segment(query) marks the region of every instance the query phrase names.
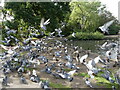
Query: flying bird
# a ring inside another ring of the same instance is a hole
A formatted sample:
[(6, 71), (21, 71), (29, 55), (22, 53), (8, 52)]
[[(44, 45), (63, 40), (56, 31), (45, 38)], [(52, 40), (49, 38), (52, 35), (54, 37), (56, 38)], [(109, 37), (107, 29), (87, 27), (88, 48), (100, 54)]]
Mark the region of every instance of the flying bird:
[(104, 25), (99, 27), (104, 34), (107, 33), (109, 34), (108, 30), (110, 30), (108, 28), (111, 24), (112, 26), (112, 23), (116, 20), (112, 20), (108, 22), (104, 24)]
[(19, 48), (19, 46), (18, 45), (13, 47), (9, 46), (10, 47), (6, 46), (5, 46), (1, 44), (0, 46), (5, 50), (7, 50), (8, 55), (9, 54), (13, 54), (15, 49)]
[(75, 37), (76, 33), (73, 32), (72, 35), (72, 37), (76, 38)]
[(49, 19), (44, 22), (44, 18), (41, 19), (40, 27), (45, 30), (46, 30), (46, 24), (47, 26), (50, 22), (49, 23), (50, 19)]

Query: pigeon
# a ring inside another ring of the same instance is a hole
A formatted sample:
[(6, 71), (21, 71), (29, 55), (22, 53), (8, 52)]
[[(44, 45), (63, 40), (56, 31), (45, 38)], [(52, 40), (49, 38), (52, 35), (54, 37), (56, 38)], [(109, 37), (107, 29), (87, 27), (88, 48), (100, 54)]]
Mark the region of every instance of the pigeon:
[(2, 85), (4, 86), (8, 86), (7, 82), (8, 84), (8, 77), (6, 75), (4, 79), (3, 77)]
[(44, 81), (40, 81), (39, 84), (41, 88), (46, 90), (50, 90), (49, 86), (49, 82), (47, 81), (42, 82)]
[(108, 29), (109, 31), (108, 27), (116, 20), (112, 20), (106, 23), (102, 26), (99, 27), (104, 34), (107, 33), (109, 34)]
[(84, 64), (85, 63), (87, 58), (88, 58), (88, 54), (87, 54), (83, 56), (79, 59), (80, 61), (80, 63)]
[(119, 78), (118, 74), (114, 74), (115, 79), (116, 83), (120, 85), (120, 76)]
[(89, 69), (88, 74), (90, 77), (90, 78), (94, 78), (94, 77), (93, 73), (94, 74), (91, 69), (90, 71)]
[(85, 84), (91, 88), (93, 88), (93, 86), (92, 86), (90, 81), (86, 78), (85, 80)]
[(20, 81), (22, 84), (28, 84), (24, 76), (21, 76)]
[(30, 78), (31, 81), (38, 83), (40, 82), (40, 78), (37, 76), (31, 75)]
[(116, 90), (116, 87), (114, 86), (112, 86), (112, 90)]
[(76, 70), (73, 70), (67, 73), (68, 75), (73, 77), (74, 73), (75, 75)]
[(41, 19), (40, 27), (44, 30), (46, 30), (46, 24), (47, 26), (50, 22), (49, 23), (50, 19), (49, 19), (44, 22), (44, 18)]
[(72, 35), (73, 38), (74, 36), (74, 39), (76, 34), (73, 32)]

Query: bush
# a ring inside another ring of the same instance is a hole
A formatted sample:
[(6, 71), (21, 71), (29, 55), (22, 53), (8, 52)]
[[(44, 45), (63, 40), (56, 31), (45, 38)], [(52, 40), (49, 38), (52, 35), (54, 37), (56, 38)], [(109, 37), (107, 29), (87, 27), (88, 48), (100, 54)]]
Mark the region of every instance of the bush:
[(85, 40), (99, 40), (104, 38), (104, 35), (102, 33), (98, 32), (90, 32), (92, 33), (84, 32), (77, 32), (74, 39), (74, 36), (73, 38), (71, 34), (70, 36), (69, 34), (68, 39), (72, 39)]

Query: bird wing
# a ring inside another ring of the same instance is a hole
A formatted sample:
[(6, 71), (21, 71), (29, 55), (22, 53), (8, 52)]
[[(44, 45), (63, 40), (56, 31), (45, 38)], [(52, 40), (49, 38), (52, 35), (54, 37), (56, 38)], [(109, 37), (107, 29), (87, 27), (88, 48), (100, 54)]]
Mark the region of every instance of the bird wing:
[(105, 47), (106, 46), (108, 42), (106, 42), (100, 47)]
[(44, 22), (44, 18), (41, 19), (40, 27), (43, 27)]
[(115, 20), (112, 20), (108, 22), (103, 25), (107, 28), (115, 21)]
[(33, 41), (30, 42), (35, 45), (37, 44)]
[(18, 48), (20, 46), (17, 45), (17, 46), (11, 48), (14, 50)]
[(50, 19), (49, 19), (45, 21), (43, 25), (48, 25), (50, 22), (49, 23)]
[(109, 30), (107, 28), (115, 21), (113, 20), (110, 21), (106, 23), (102, 26), (99, 27), (103, 32)]
[(7, 50), (9, 49), (5, 46), (1, 44), (0, 46), (4, 49)]
[(67, 73), (68, 75), (73, 76), (76, 71), (77, 70), (72, 70), (74, 71), (71, 71)]

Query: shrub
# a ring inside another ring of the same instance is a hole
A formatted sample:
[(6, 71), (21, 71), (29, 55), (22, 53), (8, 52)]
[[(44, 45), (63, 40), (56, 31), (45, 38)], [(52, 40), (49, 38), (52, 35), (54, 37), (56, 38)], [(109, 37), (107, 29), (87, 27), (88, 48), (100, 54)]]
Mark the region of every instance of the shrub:
[(74, 39), (74, 36), (73, 38), (71, 34), (70, 36), (69, 34), (68, 39), (72, 39), (85, 40), (97, 40), (105, 38), (104, 37), (104, 35), (102, 33), (98, 32), (89, 32), (91, 33), (85, 32), (77, 32)]

